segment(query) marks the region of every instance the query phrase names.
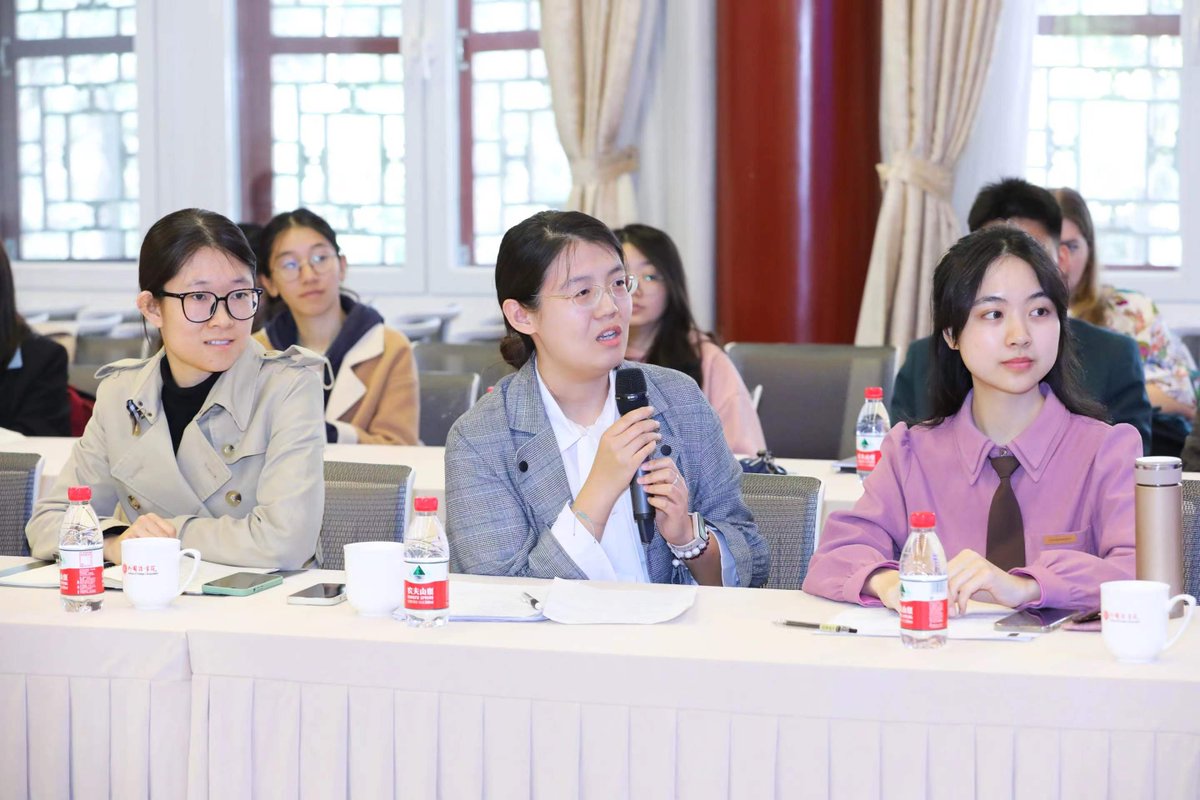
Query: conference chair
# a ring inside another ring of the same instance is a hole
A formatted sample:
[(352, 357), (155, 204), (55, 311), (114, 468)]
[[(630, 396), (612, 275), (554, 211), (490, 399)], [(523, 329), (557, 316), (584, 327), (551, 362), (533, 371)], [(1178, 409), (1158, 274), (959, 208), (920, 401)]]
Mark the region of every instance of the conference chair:
[(419, 436), (423, 445), (444, 446), (449, 431), (454, 422), (473, 405), (479, 394), (480, 379), (477, 373), (420, 372), (419, 373), (420, 399), (420, 413)]
[(413, 354), (420, 372), (477, 373), (480, 377), (480, 393), (486, 392), (488, 388), (496, 385), (503, 376), (515, 370), (501, 358), (498, 343), (494, 342), (423, 342), (414, 345)]
[(344, 570), (344, 545), (364, 541), (402, 541), (412, 494), (414, 476), (411, 468), (405, 465), (326, 461), (324, 465), (325, 494), (324, 513), (319, 537), (317, 559), (323, 569)]
[(43, 461), (42, 455), (35, 453), (22, 453), (0, 452), (0, 555), (11, 556), (30, 556), (30, 551), (24, 528), (32, 514)]
[(1200, 480), (1184, 479), (1182, 483), (1182, 522), (1182, 543), (1184, 566), (1184, 592), (1196, 596), (1200, 595)]
[(760, 386), (762, 390), (757, 409), (768, 446), (776, 456), (788, 458), (835, 459), (852, 456), (855, 450), (853, 428), (863, 401), (863, 390), (869, 386), (883, 386), (885, 405), (890, 403), (895, 373), (895, 349), (891, 347), (859, 347), (851, 345), (729, 343), (725, 349), (752, 393)]
[(768, 542), (771, 558), (770, 572), (766, 588), (799, 590), (806, 575), (809, 561), (815, 548), (823, 498), (823, 483), (818, 479), (810, 476), (743, 473), (741, 483), (742, 497), (752, 513), (760, 534)]
[(1200, 363), (1200, 330), (1187, 330), (1182, 333), (1181, 338), (1183, 342), (1192, 355), (1194, 360)]

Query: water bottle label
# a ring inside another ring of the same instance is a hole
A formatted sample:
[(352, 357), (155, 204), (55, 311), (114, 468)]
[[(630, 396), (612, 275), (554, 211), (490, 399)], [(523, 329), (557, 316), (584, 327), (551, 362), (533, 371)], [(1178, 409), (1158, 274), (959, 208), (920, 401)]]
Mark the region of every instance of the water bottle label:
[(91, 596), (103, 593), (103, 547), (98, 545), (80, 548), (64, 547), (60, 548), (60, 594), (66, 596)]
[(448, 608), (449, 603), (448, 576), (448, 560), (425, 561), (406, 561), (405, 594), (405, 609), (416, 611), (436, 611)]
[(883, 435), (859, 435), (857, 438), (856, 451), (857, 471), (862, 472), (871, 472), (877, 465), (881, 456), (881, 449), (884, 437)]
[(947, 580), (943, 578), (938, 580), (901, 580), (900, 617), (902, 630), (917, 631), (945, 630), (947, 626), (948, 609), (947, 594)]

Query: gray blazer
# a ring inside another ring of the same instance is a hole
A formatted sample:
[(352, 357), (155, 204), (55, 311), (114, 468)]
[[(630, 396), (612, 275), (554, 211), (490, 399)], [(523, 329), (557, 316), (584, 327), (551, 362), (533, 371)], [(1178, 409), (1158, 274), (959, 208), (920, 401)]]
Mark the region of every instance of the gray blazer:
[[(447, 524), (452, 570), (465, 573), (582, 579), (587, 577), (548, 532), (564, 506), (573, 500), (553, 429), (542, 405), (532, 359), (517, 373), (506, 377), (454, 424), (448, 436), (445, 459)], [(720, 531), (736, 564), (740, 586), (763, 586), (768, 578), (769, 551), (740, 495), (740, 466), (728, 448), (718, 418), (694, 381), (681, 372), (645, 364), (625, 362), (646, 372), (648, 398), (662, 427), (659, 454), (672, 457), (689, 489), (692, 511), (699, 511), (713, 528)], [(689, 574), (685, 566), (675, 566), (666, 541), (659, 535), (645, 546), (650, 580), (659, 583), (682, 583)]]
[(324, 511), (323, 452), (325, 440), (322, 381), (323, 358), (299, 347), (268, 353), (252, 340), (232, 367), (216, 381), (196, 418), (186, 427), (177, 454), (173, 452), (168, 424), (161, 407), (161, 352), (146, 360), (124, 360), (102, 368), (94, 414), (49, 494), (40, 500), (26, 530), (33, 557), (53, 559), (70, 485), (89, 485), (92, 490), (92, 504), (104, 529), (131, 523), (142, 513), (153, 512), (173, 523), (184, 547), (198, 548), (205, 560), (241, 566), (299, 568), (313, 557)]

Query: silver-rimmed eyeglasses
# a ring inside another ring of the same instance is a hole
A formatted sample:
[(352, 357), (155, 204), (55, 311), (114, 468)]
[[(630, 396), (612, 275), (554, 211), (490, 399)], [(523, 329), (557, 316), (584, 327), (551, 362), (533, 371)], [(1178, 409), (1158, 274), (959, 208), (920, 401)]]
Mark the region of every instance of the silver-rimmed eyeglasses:
[(315, 275), (322, 275), (328, 273), (339, 261), (337, 253), (329, 249), (319, 249), (310, 253), (307, 259), (299, 259), (292, 257), (288, 257), (276, 263), (272, 268), (272, 277), (280, 281), (290, 283), (299, 279), (303, 267), (306, 263)]
[(236, 320), (243, 321), (253, 318), (258, 308), (260, 296), (263, 290), (259, 288), (247, 288), (232, 291), (223, 296), (219, 296), (212, 292), (203, 291), (180, 293), (161, 291), (156, 296), (176, 298), (180, 301), (185, 318), (194, 323), (208, 322), (215, 315), (219, 303), (223, 302), (230, 317)]
[(586, 309), (594, 309), (606, 293), (612, 297), (614, 303), (619, 303), (630, 299), (631, 294), (636, 291), (638, 283), (637, 277), (631, 274), (623, 274), (614, 279), (606, 286), (599, 284), (595, 284), (581, 288), (572, 294), (547, 294), (542, 296), (547, 298), (564, 299), (569, 299), (578, 307)]

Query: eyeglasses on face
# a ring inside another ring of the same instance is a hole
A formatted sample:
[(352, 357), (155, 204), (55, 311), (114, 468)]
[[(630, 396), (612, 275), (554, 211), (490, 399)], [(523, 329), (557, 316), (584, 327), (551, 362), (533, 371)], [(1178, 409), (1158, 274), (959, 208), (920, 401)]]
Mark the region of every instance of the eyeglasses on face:
[(594, 309), (606, 293), (610, 295), (615, 303), (626, 301), (637, 288), (638, 280), (636, 276), (629, 274), (623, 274), (614, 279), (607, 286), (596, 284), (581, 288), (572, 294), (546, 295), (541, 296), (548, 298), (571, 300), (576, 306), (586, 309)]
[(180, 301), (185, 318), (192, 322), (201, 323), (209, 321), (216, 313), (218, 304), (223, 302), (230, 317), (236, 320), (243, 321), (253, 318), (257, 310), (262, 288), (247, 288), (232, 291), (224, 296), (219, 296), (212, 292), (203, 291), (182, 293), (162, 292), (157, 293), (158, 297), (172, 297)]
[(337, 253), (329, 249), (319, 249), (314, 251), (305, 259), (299, 259), (289, 256), (273, 265), (270, 276), (277, 280), (290, 283), (299, 279), (304, 265), (307, 264), (314, 274), (321, 275), (328, 273), (339, 261)]

